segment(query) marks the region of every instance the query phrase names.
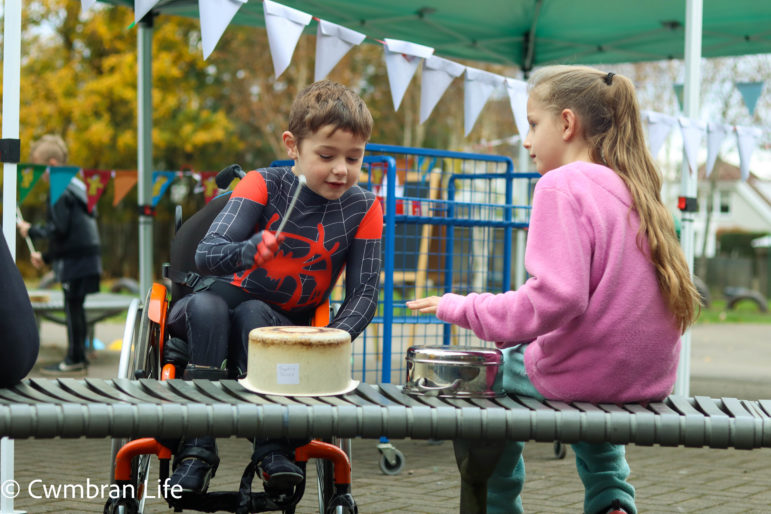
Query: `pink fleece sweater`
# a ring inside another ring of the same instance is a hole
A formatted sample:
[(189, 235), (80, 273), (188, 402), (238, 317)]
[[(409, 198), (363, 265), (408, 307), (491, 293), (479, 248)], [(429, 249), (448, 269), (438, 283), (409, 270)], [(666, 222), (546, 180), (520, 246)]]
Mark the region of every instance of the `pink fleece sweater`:
[(436, 314), (442, 320), (470, 329), (483, 340), (496, 342), (501, 349), (520, 342), (532, 341), (525, 350), (525, 363), (528, 376), (538, 391), (546, 398), (567, 401), (609, 402), (616, 403), (658, 400), (670, 393), (675, 380), (680, 348), (680, 333), (658, 287), (654, 267), (647, 257), (647, 240), (643, 252), (637, 246), (639, 217), (632, 207), (631, 195), (620, 177), (607, 167), (584, 162), (575, 162), (546, 173), (536, 184), (524, 264), (531, 278), (517, 290), (499, 294), (443, 295)]

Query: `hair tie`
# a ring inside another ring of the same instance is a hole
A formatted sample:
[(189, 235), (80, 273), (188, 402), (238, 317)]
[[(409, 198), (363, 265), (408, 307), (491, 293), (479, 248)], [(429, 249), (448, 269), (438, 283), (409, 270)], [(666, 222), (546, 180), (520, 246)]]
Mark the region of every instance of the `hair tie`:
[(616, 73), (610, 72), (609, 72), (604, 79), (605, 83), (608, 85), (612, 85), (612, 79), (615, 74)]

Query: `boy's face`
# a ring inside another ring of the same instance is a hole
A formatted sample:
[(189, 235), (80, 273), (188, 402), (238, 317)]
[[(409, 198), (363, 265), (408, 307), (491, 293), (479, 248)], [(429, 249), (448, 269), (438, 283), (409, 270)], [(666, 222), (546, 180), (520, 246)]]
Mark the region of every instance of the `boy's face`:
[(295, 160), (294, 173), (306, 177), (308, 187), (317, 194), (329, 200), (336, 200), (359, 181), (366, 141), (354, 135), (350, 132), (335, 128), (331, 125), (325, 125), (303, 140), (299, 145), (291, 132), (285, 131), (282, 136), (289, 157)]

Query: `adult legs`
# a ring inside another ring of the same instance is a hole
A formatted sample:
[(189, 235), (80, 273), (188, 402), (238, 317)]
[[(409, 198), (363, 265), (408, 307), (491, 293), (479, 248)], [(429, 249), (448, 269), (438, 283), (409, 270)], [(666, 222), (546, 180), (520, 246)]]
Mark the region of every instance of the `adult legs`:
[(62, 284), (64, 296), (65, 317), (67, 326), (68, 344), (67, 353), (65, 359), (66, 364), (86, 363), (85, 341), (87, 333), (87, 323), (84, 305), (85, 301), (85, 295), (75, 283), (71, 282), (66, 282)]

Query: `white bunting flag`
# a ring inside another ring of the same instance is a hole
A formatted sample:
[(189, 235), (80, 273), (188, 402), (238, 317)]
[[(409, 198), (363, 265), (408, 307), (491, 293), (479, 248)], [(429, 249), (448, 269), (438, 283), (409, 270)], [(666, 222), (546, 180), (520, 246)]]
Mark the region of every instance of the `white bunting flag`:
[(81, 9), (84, 11), (88, 9), (93, 6), (96, 1), (97, 0), (81, 0)]
[(474, 68), (468, 67), (466, 69), (464, 92), (464, 123), (465, 135), (469, 134), (483, 108), (493, 91), (505, 82), (505, 78), (499, 75)]
[(405, 41), (390, 39), (384, 39), (386, 68), (394, 106), (397, 111), (411, 79), (415, 73), (421, 61), (431, 56), (435, 52), (433, 48)]
[(354, 46), (361, 44), (367, 35), (324, 20), (319, 20), (317, 32), (315, 69), (314, 80), (319, 81), (326, 77), (328, 74), (349, 50)]
[(698, 153), (703, 135), (706, 129), (706, 124), (702, 121), (680, 116), (678, 121), (681, 131), (686, 158), (688, 162), (690, 172), (692, 173), (697, 170), (698, 162)]
[(199, 0), (199, 11), (203, 56), (204, 61), (213, 51), (224, 32), (241, 6), (247, 1), (245, 0)]
[(430, 56), (424, 62), (422, 76), (420, 113), (420, 123), (422, 123), (427, 119), (434, 108), (453, 80), (458, 77), (463, 73), (465, 66), (446, 59), (435, 56)]
[[(160, 0), (135, 0), (134, 5), (134, 9), (135, 13), (134, 20), (137, 24)], [(89, 0), (85, 0), (82, 5), (84, 5)]]
[(737, 140), (740, 159), (740, 165), (741, 177), (744, 181), (749, 177), (751, 157), (754, 151), (758, 146), (758, 142), (762, 132), (759, 127), (736, 126)]
[(274, 67), (275, 76), (279, 77), (291, 62), (291, 58), (304, 28), (310, 23), (312, 16), (301, 11), (267, 0), (263, 0), (266, 30), (268, 35), (269, 45)]
[(529, 131), (529, 125), (527, 119), (527, 83), (523, 81), (509, 78), (506, 78), (506, 86), (509, 96), (511, 107), (519, 134), (521, 143), (523, 143)]
[(675, 117), (652, 111), (642, 111), (643, 119), (647, 122), (648, 134), (648, 144), (651, 155), (655, 158), (672, 129), (676, 121)]
[(706, 176), (709, 177), (713, 171), (720, 148), (728, 133), (730, 126), (721, 123), (709, 122), (707, 125), (707, 158), (705, 168)]

